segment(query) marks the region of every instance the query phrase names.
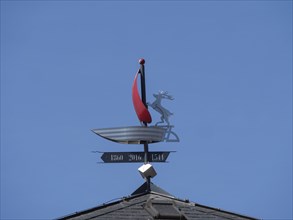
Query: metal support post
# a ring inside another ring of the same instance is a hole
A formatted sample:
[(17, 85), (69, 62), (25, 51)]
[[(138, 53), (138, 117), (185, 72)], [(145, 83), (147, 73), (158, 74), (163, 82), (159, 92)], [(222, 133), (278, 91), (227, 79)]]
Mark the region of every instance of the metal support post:
[[(145, 75), (145, 70), (144, 65), (145, 61), (144, 59), (140, 59), (139, 62), (141, 66), (140, 65), (141, 82), (141, 89), (142, 101), (146, 108), (148, 108), (146, 101), (146, 92)], [(145, 164), (149, 162), (149, 154), (148, 143), (144, 143), (144, 162)], [(151, 181), (150, 177), (147, 177), (146, 181), (147, 185), (147, 189), (148, 193), (150, 191), (150, 187)], [(143, 122), (146, 127), (147, 125), (147, 123), (145, 122)]]

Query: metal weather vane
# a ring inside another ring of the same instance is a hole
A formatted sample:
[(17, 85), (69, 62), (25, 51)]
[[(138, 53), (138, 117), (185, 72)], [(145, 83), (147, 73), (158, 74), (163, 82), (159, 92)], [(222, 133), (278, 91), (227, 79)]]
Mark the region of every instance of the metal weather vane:
[[(146, 96), (145, 73), (144, 67), (145, 61), (144, 59), (139, 59), (140, 67), (135, 76), (132, 88), (132, 99), (135, 111), (142, 126), (132, 126), (111, 128), (93, 129), (92, 131), (96, 134), (108, 140), (124, 144), (140, 144), (144, 146), (144, 152), (100, 152), (104, 154), (100, 158), (106, 163), (120, 163), (143, 162), (145, 163), (138, 169), (140, 173), (146, 180), (149, 192), (150, 188), (150, 179), (156, 175), (156, 172), (150, 162), (165, 162), (167, 158), (172, 151), (154, 152), (149, 152), (148, 144), (166, 141), (167, 142), (178, 142), (179, 140), (177, 134), (172, 131), (173, 125), (170, 125), (169, 118), (174, 113), (172, 113), (162, 106), (161, 101), (164, 99), (173, 100), (174, 98), (166, 92), (161, 91), (157, 94), (153, 94), (156, 99), (153, 103), (146, 103)], [(156, 111), (161, 114), (160, 121), (153, 126), (147, 126), (152, 122), (152, 118), (147, 106), (151, 107)], [(141, 97), (139, 93), (137, 82), (140, 75), (141, 87)]]

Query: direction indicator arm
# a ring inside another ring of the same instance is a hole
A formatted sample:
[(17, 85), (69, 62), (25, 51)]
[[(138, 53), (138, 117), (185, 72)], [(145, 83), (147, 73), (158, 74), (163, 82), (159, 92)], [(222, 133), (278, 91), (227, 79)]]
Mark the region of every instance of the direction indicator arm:
[[(144, 162), (144, 152), (103, 152), (101, 159), (102, 159), (104, 163), (129, 163)], [(149, 162), (166, 162), (167, 159), (170, 153), (174, 151), (161, 151), (159, 152), (148, 152), (149, 158)]]

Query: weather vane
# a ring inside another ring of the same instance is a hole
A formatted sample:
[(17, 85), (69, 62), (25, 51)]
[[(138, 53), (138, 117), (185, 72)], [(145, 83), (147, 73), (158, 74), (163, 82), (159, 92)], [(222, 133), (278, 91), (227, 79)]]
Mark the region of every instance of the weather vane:
[[(150, 162), (165, 162), (171, 151), (150, 152), (148, 146), (150, 144), (160, 142), (179, 142), (179, 138), (176, 133), (171, 130), (175, 127), (170, 124), (169, 117), (174, 114), (164, 108), (161, 103), (163, 99), (173, 100), (174, 98), (166, 92), (160, 91), (156, 94), (154, 94), (155, 100), (151, 103), (146, 103), (146, 96), (145, 73), (144, 66), (145, 62), (144, 58), (139, 60), (140, 67), (135, 76), (132, 88), (132, 99), (135, 111), (142, 126), (132, 126), (111, 128), (95, 129), (92, 130), (94, 133), (108, 140), (124, 144), (139, 144), (144, 146), (144, 152), (102, 152), (103, 154), (100, 158), (106, 163), (123, 163), (142, 162), (144, 163), (138, 170), (147, 183), (148, 191), (150, 190), (150, 180), (157, 174)], [(152, 118), (150, 113), (148, 110), (148, 106), (149, 106), (159, 113), (161, 121), (152, 126), (147, 125), (152, 123)], [(140, 76), (141, 90), (141, 95), (139, 94), (137, 82), (138, 80), (138, 76)]]

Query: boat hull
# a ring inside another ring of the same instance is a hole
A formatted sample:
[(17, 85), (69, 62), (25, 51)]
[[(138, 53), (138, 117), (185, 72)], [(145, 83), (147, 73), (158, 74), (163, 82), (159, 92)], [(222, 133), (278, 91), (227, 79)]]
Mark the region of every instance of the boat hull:
[(164, 141), (165, 136), (167, 129), (163, 127), (153, 126), (148, 127), (142, 126), (131, 126), (127, 127), (108, 128), (98, 129), (93, 129), (92, 131), (96, 134), (108, 140), (113, 141), (118, 143), (129, 144), (134, 144), (155, 143), (163, 141)]

